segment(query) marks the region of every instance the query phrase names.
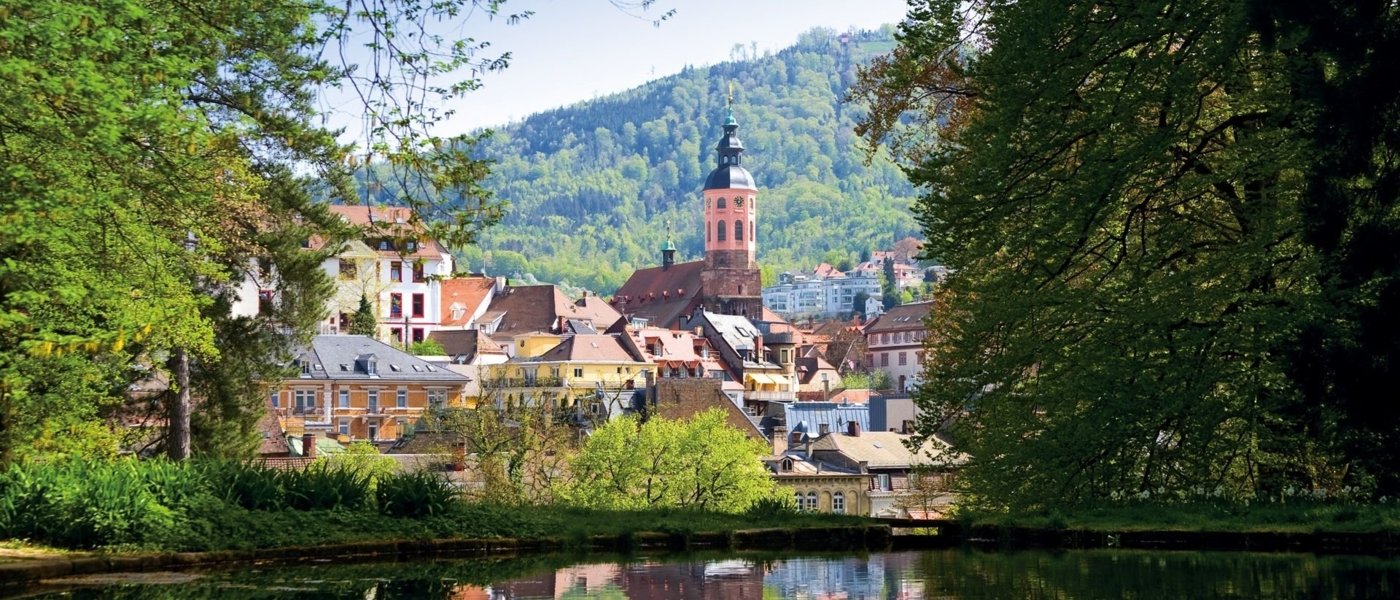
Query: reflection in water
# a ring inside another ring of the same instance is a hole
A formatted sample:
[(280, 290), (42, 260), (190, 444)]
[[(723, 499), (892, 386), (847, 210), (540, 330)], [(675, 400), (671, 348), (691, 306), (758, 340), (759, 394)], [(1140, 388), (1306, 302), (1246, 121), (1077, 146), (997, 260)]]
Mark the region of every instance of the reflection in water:
[(994, 552), (946, 550), (930, 552), (887, 553), (856, 557), (801, 557), (747, 554), (602, 561), (598, 558), (549, 556), (514, 559), (447, 560), (406, 563), (292, 567), (211, 574), (197, 581), (178, 585), (123, 585), (55, 591), (55, 597), (121, 599), (306, 598), (504, 600), (584, 598), (649, 600), (656, 599), (922, 599), (1032, 598), (1037, 599), (1137, 598), (1400, 598), (1400, 560), (1365, 557), (1321, 557), (1297, 554), (1162, 552), (1105, 550)]

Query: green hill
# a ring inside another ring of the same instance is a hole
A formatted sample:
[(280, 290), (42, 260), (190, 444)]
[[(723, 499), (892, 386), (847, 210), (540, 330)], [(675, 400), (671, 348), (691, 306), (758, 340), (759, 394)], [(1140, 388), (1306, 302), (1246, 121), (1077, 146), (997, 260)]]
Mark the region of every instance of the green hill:
[(683, 71), (622, 93), (535, 115), (499, 130), (480, 150), (497, 162), (486, 185), (509, 203), (508, 216), (462, 256), (469, 269), (504, 275), (531, 273), (542, 281), (561, 282), (609, 295), (634, 269), (659, 264), (659, 251), (670, 221), (681, 261), (702, 255), (700, 190), (706, 174), (713, 168), (728, 86), (733, 83), (740, 136), (746, 146), (745, 163), (760, 187), (759, 260), (769, 273), (851, 257), (918, 232), (909, 207), (915, 192), (900, 171), (882, 156), (869, 165), (852, 129), (860, 108), (839, 102), (856, 76), (856, 66), (891, 47), (890, 28), (856, 34), (844, 45), (835, 31), (816, 30), (803, 34), (796, 45), (774, 54)]

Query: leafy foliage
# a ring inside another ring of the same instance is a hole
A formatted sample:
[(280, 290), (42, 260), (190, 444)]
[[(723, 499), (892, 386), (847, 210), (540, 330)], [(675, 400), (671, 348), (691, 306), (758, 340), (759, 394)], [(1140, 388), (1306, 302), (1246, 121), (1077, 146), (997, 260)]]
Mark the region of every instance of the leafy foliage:
[(760, 500), (775, 495), (775, 485), (758, 458), (766, 452), (766, 446), (725, 423), (723, 410), (711, 409), (685, 422), (655, 416), (644, 422), (628, 417), (613, 420), (594, 431), (572, 463), (575, 481), (565, 496), (570, 502), (587, 507), (613, 509), (677, 507), (724, 512), (742, 512)]
[(376, 488), (376, 499), (379, 510), (386, 515), (401, 517), (418, 517), (440, 515), (447, 511), (459, 494), (458, 490), (440, 473), (428, 471), (412, 471), (392, 474), (380, 480)]

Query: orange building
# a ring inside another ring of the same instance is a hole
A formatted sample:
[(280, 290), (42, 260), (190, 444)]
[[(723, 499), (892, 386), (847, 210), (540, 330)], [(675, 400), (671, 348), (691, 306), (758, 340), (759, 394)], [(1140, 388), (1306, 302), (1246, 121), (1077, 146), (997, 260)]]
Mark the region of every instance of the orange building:
[(321, 335), (315, 337), (310, 346), (294, 351), (297, 374), (285, 379), (269, 400), (275, 414), (300, 422), (305, 431), (344, 435), (353, 440), (388, 441), (400, 438), (432, 407), (460, 404), (468, 377), (423, 360), (368, 337), (345, 335)]

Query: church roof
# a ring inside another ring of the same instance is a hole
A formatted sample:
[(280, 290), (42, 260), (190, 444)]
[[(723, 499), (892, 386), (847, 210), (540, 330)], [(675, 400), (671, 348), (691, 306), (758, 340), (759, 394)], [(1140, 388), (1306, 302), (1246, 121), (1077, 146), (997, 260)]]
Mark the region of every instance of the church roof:
[(636, 270), (613, 297), (613, 305), (619, 310), (633, 316), (647, 319), (654, 326), (669, 327), (677, 323), (693, 309), (701, 292), (701, 272), (704, 266), (703, 260), (674, 264), (668, 268), (660, 266)]
[(704, 186), (704, 190), (725, 189), (738, 189), (757, 190), (753, 177), (746, 169), (738, 165), (723, 165), (714, 169), (707, 178)]

